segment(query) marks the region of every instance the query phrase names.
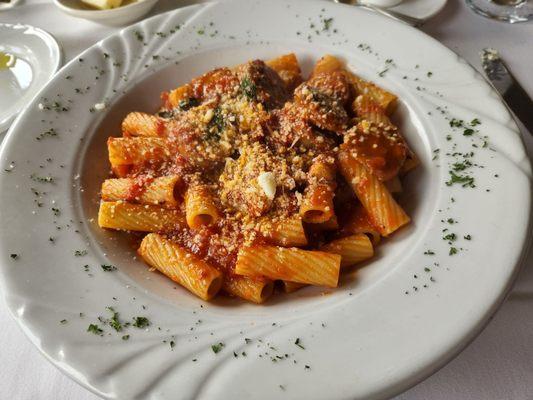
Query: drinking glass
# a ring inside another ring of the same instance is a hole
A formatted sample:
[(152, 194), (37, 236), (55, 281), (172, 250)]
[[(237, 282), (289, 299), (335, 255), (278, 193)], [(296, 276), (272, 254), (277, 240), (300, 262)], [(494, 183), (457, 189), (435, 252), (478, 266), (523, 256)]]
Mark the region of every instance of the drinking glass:
[(477, 13), (488, 18), (511, 23), (522, 22), (533, 19), (533, 0), (466, 0), (466, 3)]

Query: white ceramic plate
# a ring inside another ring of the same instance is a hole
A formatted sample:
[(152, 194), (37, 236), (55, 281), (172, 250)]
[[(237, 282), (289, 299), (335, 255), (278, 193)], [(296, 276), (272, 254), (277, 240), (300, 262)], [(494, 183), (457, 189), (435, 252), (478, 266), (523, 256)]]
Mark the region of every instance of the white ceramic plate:
[(52, 36), (41, 29), (26, 25), (16, 24), (18, 25), (0, 23), (0, 51), (14, 55), (17, 61), (11, 68), (0, 69), (0, 133), (4, 132), (9, 126), (17, 114), (38, 92), (60, 67), (61, 63), (61, 51), (58, 44)]
[[(190, 7), (151, 18), (99, 42), (68, 64), (42, 91), (9, 131), (0, 155), (0, 246), (2, 291), (8, 306), (28, 337), (56, 366), (89, 389), (106, 398), (137, 399), (368, 399), (390, 397), (423, 379), (453, 357), (481, 330), (503, 299), (517, 271), (526, 240), (530, 205), (530, 167), (514, 121), (496, 94), (471, 67), (446, 48), (419, 31), (358, 8), (315, 1), (284, 1), (268, 2), (238, 0)], [(138, 260), (127, 236), (100, 230), (96, 224), (99, 185), (107, 175), (106, 137), (119, 133), (120, 120), (131, 110), (155, 111), (160, 93), (216, 66), (233, 65), (252, 58), (268, 58), (295, 50), (306, 70), (325, 52), (343, 57), (351, 69), (395, 92), (402, 101), (394, 118), (421, 160), (421, 167), (409, 176), (401, 200), (414, 222), (380, 247), (376, 259), (342, 281), (340, 288), (325, 293), (319, 288), (307, 288), (292, 296), (277, 296), (263, 307), (223, 298), (207, 305), (162, 276), (151, 272)], [(111, 305), (124, 323), (137, 316), (147, 317), (152, 324), (143, 330), (130, 326), (118, 333), (105, 323)], [(451, 118), (482, 122), (472, 128), (450, 127)], [(86, 331), (94, 323), (104, 330), (103, 337)], [(461, 183), (451, 183), (450, 168), (456, 168)], [(100, 265), (115, 264), (117, 271), (104, 272)], [(223, 342), (224, 346), (216, 355), (210, 346)], [(104, 111), (93, 110), (96, 103), (106, 103)]]

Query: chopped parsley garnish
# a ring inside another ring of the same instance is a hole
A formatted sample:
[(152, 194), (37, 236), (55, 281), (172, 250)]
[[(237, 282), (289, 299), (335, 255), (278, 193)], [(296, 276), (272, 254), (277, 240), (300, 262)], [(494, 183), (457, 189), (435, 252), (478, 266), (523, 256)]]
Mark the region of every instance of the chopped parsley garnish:
[(192, 98), (188, 98), (180, 100), (178, 104), (178, 108), (183, 111), (187, 111), (191, 108), (196, 107), (201, 104), (200, 103), (198, 99), (194, 98), (190, 97)]
[(457, 235), (455, 233), (451, 233), (446, 235), (443, 237), (443, 240), (454, 241), (457, 239)]
[(449, 255), (453, 255), (457, 253), (458, 252), (457, 248), (453, 247), (451, 247), (449, 251)]
[(474, 119), (470, 122), (471, 127), (472, 126), (476, 126), (481, 124), (480, 120), (476, 118)]
[(11, 259), (18, 259), (19, 257), (19, 255), (15, 253), (11, 253), (10, 256)]
[[(171, 111), (161, 111), (157, 113), (157, 117), (158, 116), (166, 119), (174, 117), (173, 116), (173, 112)], [(181, 100), (178, 106), (180, 106), (180, 105), (183, 100)]]
[(98, 325), (94, 324), (90, 324), (88, 327), (87, 332), (90, 332), (97, 335), (101, 335), (103, 332), (103, 331)]
[(471, 240), (471, 238), (472, 238), (470, 234), (466, 235), (464, 237), (465, 240)]
[(170, 343), (169, 344), (171, 349), (173, 349), (175, 346), (175, 342), (174, 341), (170, 341)]
[(459, 120), (455, 118), (452, 118), (449, 123), (450, 127), (455, 127), (460, 128), (458, 127), (463, 127), (464, 122), (463, 120)]
[(454, 172), (462, 171), (472, 166), (472, 163), (469, 161), (468, 160), (461, 162), (457, 162), (451, 165)]
[(122, 330), (122, 325), (120, 321), (119, 320), (119, 313), (114, 310), (113, 307), (107, 307), (107, 310), (111, 312), (112, 314), (112, 316), (109, 322), (109, 325), (118, 332)]
[(64, 319), (59, 322), (62, 324), (66, 324), (68, 321), (65, 319)]
[(297, 338), (294, 343), (296, 346), (300, 347), (300, 348), (305, 350), (305, 348), (301, 343), (300, 338)]
[(30, 177), (31, 179), (37, 182), (44, 183), (52, 183), (54, 182), (54, 178), (50, 176), (47, 176), (43, 177), (39, 176), (34, 173), (30, 175)]
[(57, 137), (58, 135), (57, 131), (53, 128), (51, 128), (48, 130), (43, 132), (36, 137), (36, 140), (40, 140), (45, 138), (48, 137)]
[(422, 254), (427, 255), (435, 255), (435, 252), (431, 250), (427, 249), (429, 250), (427, 250)]
[(149, 320), (145, 317), (134, 317), (134, 321), (133, 326), (139, 328), (144, 328), (150, 325), (150, 324)]
[(102, 264), (101, 267), (104, 271), (108, 272), (117, 270), (117, 268), (113, 265), (106, 264)]
[(134, 34), (136, 38), (138, 41), (142, 42), (144, 41), (144, 37), (142, 33), (140, 31), (136, 30), (135, 32), (134, 30)]
[(57, 112), (64, 112), (69, 111), (69, 107), (63, 106), (61, 102), (56, 101), (46, 108), (45, 106), (45, 109), (51, 109)]
[(220, 352), (223, 348), (225, 346), (224, 343), (221, 342), (217, 344), (211, 346), (212, 351), (216, 354)]
[(475, 131), (473, 130), (474, 129), (468, 128), (464, 130), (463, 133), (464, 136), (469, 136), (473, 135)]
[(323, 23), (323, 29), (324, 31), (328, 31), (330, 28), (333, 21), (333, 18), (327, 18), (322, 21)]
[(87, 250), (76, 250), (74, 253), (74, 255), (78, 257), (87, 255), (88, 254)]
[(220, 139), (220, 136), (225, 127), (226, 123), (220, 107), (216, 107), (214, 110), (214, 114), (207, 127), (207, 132), (205, 136), (204, 135), (205, 140), (216, 140)]
[(253, 83), (249, 77), (244, 77), (240, 83), (240, 89), (245, 96), (250, 100), (256, 100), (257, 92), (257, 88), (255, 84)]
[(131, 335), (123, 335), (122, 338), (122, 340), (127, 341), (125, 340), (129, 340), (130, 336)]
[(446, 182), (446, 186), (451, 186), (455, 184), (461, 184), (463, 188), (464, 187), (469, 187), (474, 188), (475, 186), (474, 181), (475, 181), (473, 177), (465, 175), (459, 175), (457, 174), (453, 171), (449, 171), (450, 175), (450, 180)]

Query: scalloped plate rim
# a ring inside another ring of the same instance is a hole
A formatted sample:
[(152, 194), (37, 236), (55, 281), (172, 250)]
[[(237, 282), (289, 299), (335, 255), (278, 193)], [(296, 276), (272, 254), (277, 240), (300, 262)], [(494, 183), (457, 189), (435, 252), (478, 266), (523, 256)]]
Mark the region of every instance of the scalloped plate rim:
[[(529, 239), (531, 235), (530, 229), (531, 225), (530, 214), (530, 210), (528, 210), (528, 225), (527, 234), (522, 243), (522, 250), (517, 263), (512, 269), (512, 273), (509, 279), (506, 283), (506, 289), (496, 297), (484, 316), (480, 318), (477, 324), (472, 327), (469, 336), (458, 342), (451, 354), (435, 362), (432, 369), (419, 374), (416, 378), (413, 376), (403, 382), (397, 383), (397, 388), (401, 387), (403, 390), (415, 384), (420, 378), (429, 376), (452, 359), (478, 335), (490, 320), (490, 318), (498, 309), (512, 285), (519, 271), (519, 268), (527, 251)], [(10, 306), (10, 312), (21, 326), (23, 331), (45, 356), (50, 362), (85, 387), (97, 394), (102, 395), (97, 390), (77, 377), (62, 364), (59, 363), (50, 356), (35, 342), (36, 338), (27, 331), (27, 327), (24, 322), (15, 312)], [(4, 157), (8, 147), (7, 143), (15, 139), (16, 127), (24, 115), (28, 111), (24, 111), (19, 116), (13, 125), (5, 139), (0, 153), (0, 157)], [(9, 296), (3, 275), (0, 280), (4, 290), (2, 295), (8, 304), (12, 303)], [(149, 24), (150, 20), (160, 18), (161, 14), (143, 22)], [(75, 61), (76, 57), (63, 68), (66, 69)], [(172, 14), (177, 11), (171, 11), (162, 15)], [(191, 8), (204, 6), (192, 5)], [(518, 134), (516, 125), (514, 133)], [(527, 157), (524, 162), (528, 163)], [(118, 33), (111, 36), (120, 35)], [(472, 68), (469, 64), (467, 68)], [(89, 52), (91, 48), (85, 51)], [(52, 80), (49, 85), (53, 84)], [(94, 46), (98, 46), (99, 42)]]

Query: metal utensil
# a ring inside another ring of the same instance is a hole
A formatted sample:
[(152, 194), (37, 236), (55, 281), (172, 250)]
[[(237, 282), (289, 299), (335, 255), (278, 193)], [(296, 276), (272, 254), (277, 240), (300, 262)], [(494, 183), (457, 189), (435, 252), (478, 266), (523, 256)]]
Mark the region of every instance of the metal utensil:
[(481, 53), (482, 66), (488, 78), (495, 88), (500, 94), (513, 112), (529, 131), (533, 134), (533, 102), (527, 93), (515, 79), (500, 56), (497, 50), (490, 48), (484, 48)]
[(332, 0), (336, 3), (347, 4), (355, 6), (364, 8), (393, 19), (399, 21), (403, 22), (415, 27), (420, 26), (424, 21), (424, 20), (417, 18), (398, 13), (392, 10), (382, 8), (367, 4), (363, 4), (358, 0)]

